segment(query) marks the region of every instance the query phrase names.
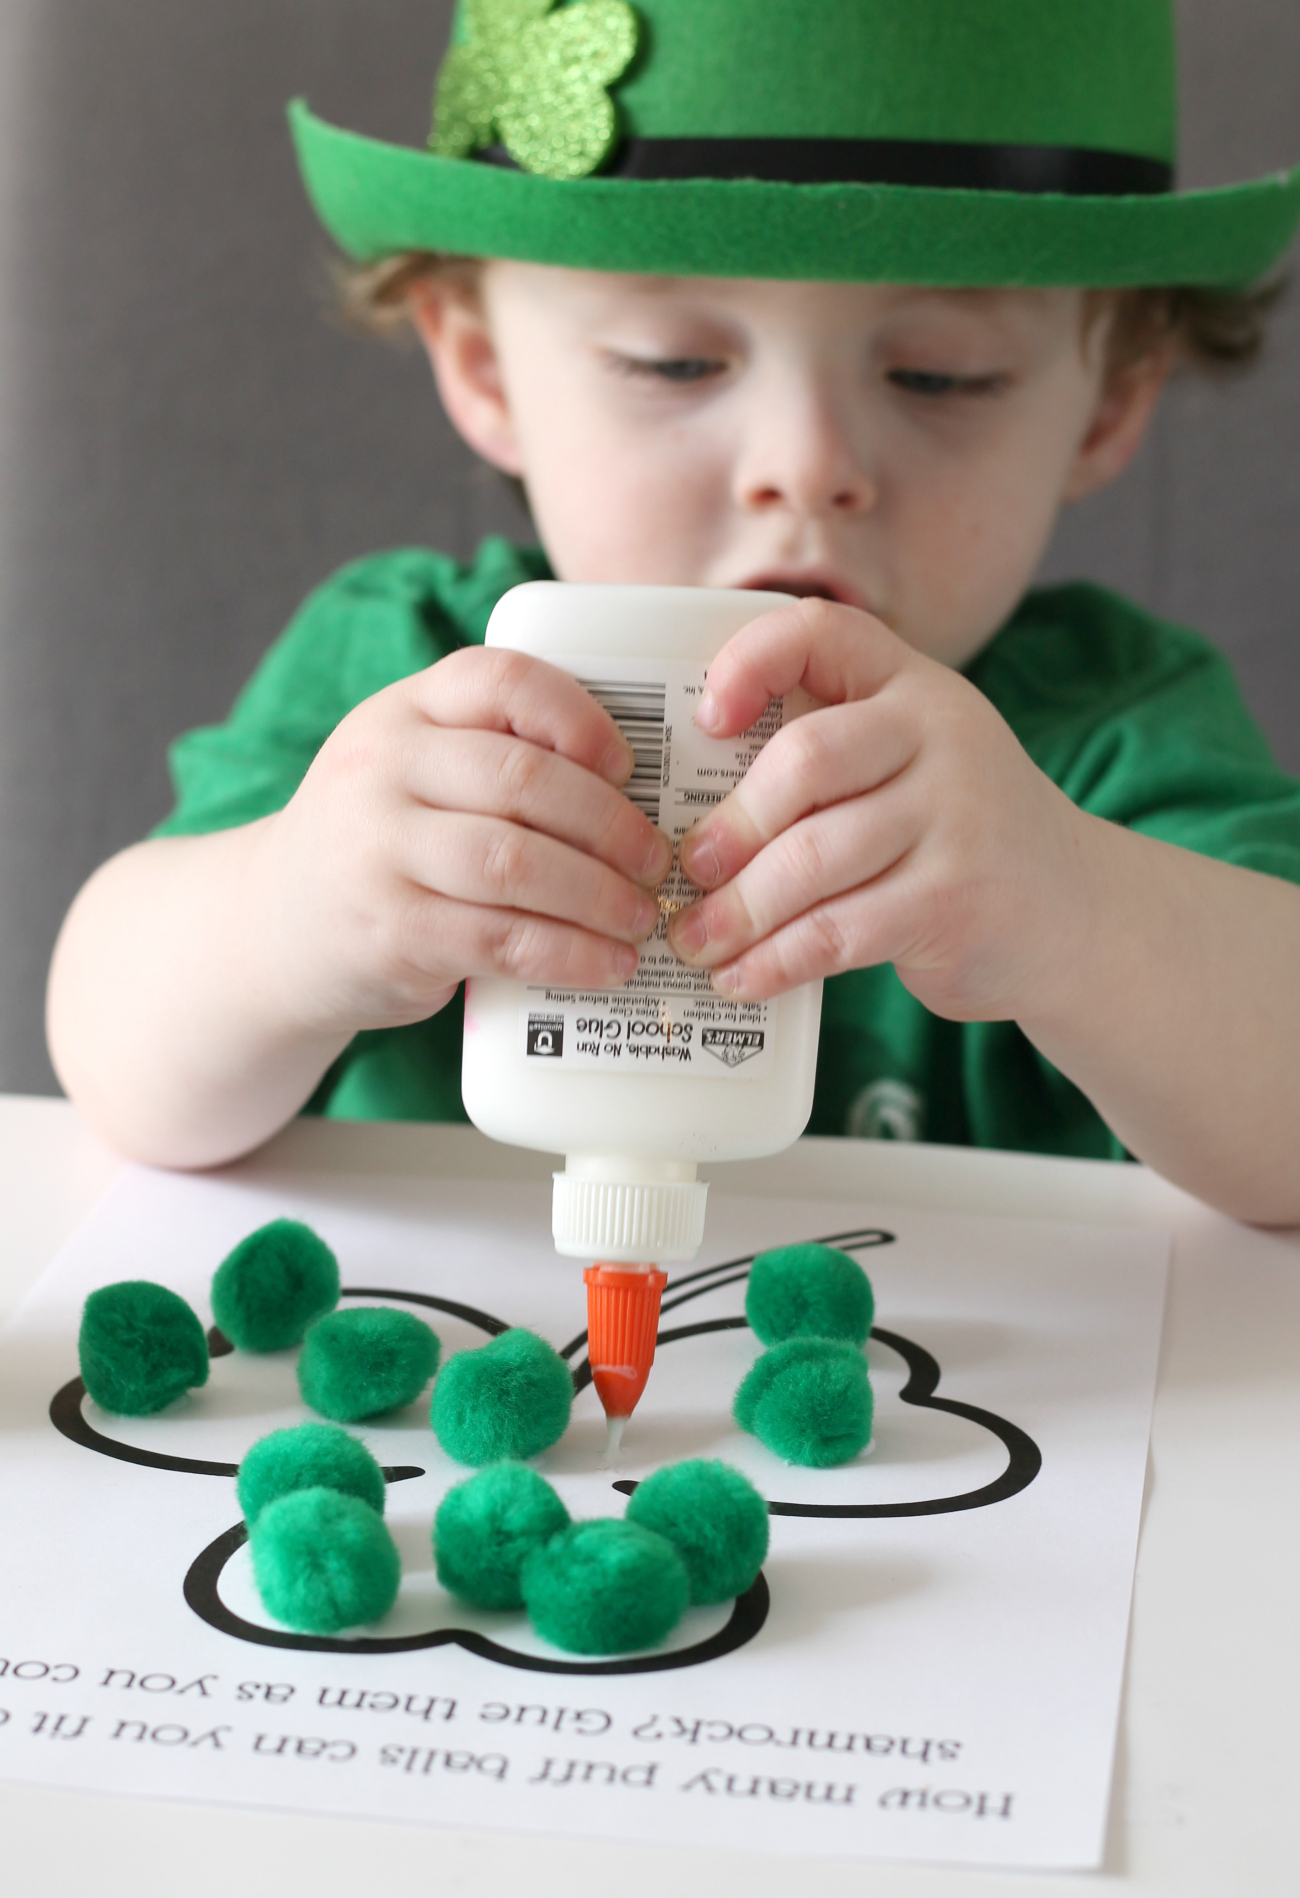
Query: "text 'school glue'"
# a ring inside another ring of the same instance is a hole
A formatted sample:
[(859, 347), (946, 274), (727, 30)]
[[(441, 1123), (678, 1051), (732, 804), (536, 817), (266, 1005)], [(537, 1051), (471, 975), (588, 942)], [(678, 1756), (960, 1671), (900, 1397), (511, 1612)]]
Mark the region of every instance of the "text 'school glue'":
[[(462, 1093), (471, 1121), (494, 1140), (566, 1155), (564, 1170), (554, 1175), (553, 1236), (560, 1254), (595, 1262), (587, 1272), (589, 1362), (614, 1443), (642, 1393), (653, 1359), (666, 1266), (694, 1259), (703, 1240), (707, 1186), (697, 1178), (698, 1163), (760, 1157), (786, 1148), (801, 1134), (811, 1112), (820, 1015), (820, 980), (765, 1002), (730, 1001), (715, 992), (707, 975), (680, 964), (665, 939), (663, 919), (630, 982), (616, 990), (584, 992), (496, 977), (470, 979), (466, 994)], [(786, 596), (738, 590), (580, 585), (538, 581), (505, 594), (490, 620), (485, 643), (531, 654), (571, 672), (612, 716), (633, 748), (636, 766), (624, 793), (675, 842), (738, 783), (765, 742), (801, 708), (775, 700), (752, 728), (732, 739), (712, 739), (699, 730), (693, 718), (712, 658), (742, 625), (787, 601)], [(659, 893), (664, 917), (699, 893), (676, 868)]]

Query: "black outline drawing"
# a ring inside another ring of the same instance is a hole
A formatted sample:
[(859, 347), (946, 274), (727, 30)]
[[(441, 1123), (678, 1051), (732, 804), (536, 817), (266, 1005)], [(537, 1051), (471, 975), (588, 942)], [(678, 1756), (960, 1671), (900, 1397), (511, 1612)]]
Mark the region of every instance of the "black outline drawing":
[[(248, 1538), (242, 1520), (213, 1540), (190, 1565), (182, 1587), (190, 1610), (219, 1632), (252, 1644), (301, 1651), (383, 1654), (455, 1645), (488, 1660), (523, 1670), (564, 1675), (601, 1676), (667, 1671), (699, 1665), (747, 1645), (763, 1627), (771, 1604), (763, 1574), (736, 1603), (727, 1624), (706, 1640), (681, 1649), (597, 1662), (564, 1661), (512, 1650), (471, 1629), (444, 1628), (413, 1636), (329, 1638), (267, 1628), (236, 1616), (220, 1598), (219, 1579), (226, 1565)], [(1041, 1451), (1025, 1431), (988, 1410), (936, 1395), (942, 1372), (936, 1359), (922, 1347), (892, 1331), (873, 1326), (871, 1338), (902, 1356), (909, 1373), (899, 1401), (956, 1415), (990, 1432), (1005, 1445), (1009, 1461), (1000, 1476), (977, 1489), (952, 1496), (907, 1503), (829, 1505), (768, 1501), (770, 1514), (797, 1517), (852, 1519), (934, 1515), (985, 1507), (1007, 1500), (1032, 1484), (1042, 1465)], [(52, 1424), (69, 1440), (96, 1453), (168, 1472), (234, 1478), (239, 1466), (149, 1452), (98, 1432), (83, 1415), (84, 1381), (78, 1376), (60, 1388), (48, 1407)], [(664, 1315), (712, 1292), (745, 1281), (756, 1254), (747, 1254), (670, 1281), (661, 1310)], [(420, 1305), (461, 1319), (493, 1337), (509, 1328), (505, 1321), (460, 1303), (426, 1294), (371, 1287), (343, 1288), (341, 1299), (361, 1297)], [(718, 1331), (747, 1328), (744, 1316), (731, 1316), (659, 1330), (656, 1346)], [(816, 1240), (852, 1253), (894, 1243), (895, 1235), (879, 1228), (861, 1228)], [(427, 1474), (416, 1466), (396, 1466), (382, 1471), (389, 1484)], [(584, 1354), (572, 1369), (576, 1395), (591, 1382), (590, 1364)], [(218, 1329), (208, 1332), (211, 1357), (228, 1355), (233, 1347)], [(585, 1330), (560, 1350), (571, 1361), (587, 1342)], [(617, 1480), (611, 1487), (625, 1495), (637, 1488), (633, 1481)]]
[(239, 1522), (209, 1545), (190, 1567), (184, 1582), (184, 1597), (194, 1613), (218, 1631), (257, 1645), (300, 1650), (369, 1654), (412, 1652), (453, 1644), (482, 1658), (523, 1670), (565, 1675), (615, 1675), (679, 1669), (715, 1659), (748, 1643), (764, 1624), (771, 1602), (766, 1581), (761, 1573), (747, 1593), (737, 1598), (727, 1624), (706, 1640), (681, 1649), (599, 1662), (577, 1662), (526, 1653), (504, 1647), (486, 1635), (462, 1628), (443, 1628), (412, 1636), (360, 1637), (349, 1640), (297, 1634), (246, 1622), (228, 1609), (217, 1591), (221, 1571), (247, 1539), (246, 1524)]

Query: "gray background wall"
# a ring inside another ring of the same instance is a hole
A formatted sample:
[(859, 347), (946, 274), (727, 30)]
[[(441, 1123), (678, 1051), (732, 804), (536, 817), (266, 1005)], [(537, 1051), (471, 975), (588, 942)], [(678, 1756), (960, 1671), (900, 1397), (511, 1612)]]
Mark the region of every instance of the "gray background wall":
[[(431, 398), (420, 359), (342, 335), (318, 311), (324, 247), (301, 197), (283, 125), (283, 101), (298, 91), (337, 121), (413, 144), (422, 136), (450, 0), (0, 0), (0, 1090), (52, 1091), (40, 1024), (45, 964), (62, 913), (85, 874), (168, 808), (163, 746), (176, 731), (218, 717), (303, 592), (342, 560), (380, 546), (419, 541), (466, 553), (486, 530), (523, 530), (514, 502), (458, 445)], [(1049, 574), (1095, 576), (1212, 635), (1230, 652), (1281, 758), (1300, 771), (1300, 293), (1282, 314), (1268, 365), (1230, 393), (1189, 383), (1176, 391), (1126, 483), (1069, 516), (1048, 559)], [(1182, 0), (1185, 183), (1213, 183), (1253, 175), (1300, 157), (1300, 9), (1295, 0)]]

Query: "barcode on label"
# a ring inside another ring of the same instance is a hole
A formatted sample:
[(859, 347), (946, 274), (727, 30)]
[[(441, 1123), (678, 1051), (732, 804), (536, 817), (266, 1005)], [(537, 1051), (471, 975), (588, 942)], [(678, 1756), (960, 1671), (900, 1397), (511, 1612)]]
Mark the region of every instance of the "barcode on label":
[(634, 751), (634, 772), (622, 789), (631, 802), (654, 823), (658, 825), (665, 759), (665, 723), (666, 687), (662, 684), (621, 682), (583, 679), (579, 682), (611, 716)]

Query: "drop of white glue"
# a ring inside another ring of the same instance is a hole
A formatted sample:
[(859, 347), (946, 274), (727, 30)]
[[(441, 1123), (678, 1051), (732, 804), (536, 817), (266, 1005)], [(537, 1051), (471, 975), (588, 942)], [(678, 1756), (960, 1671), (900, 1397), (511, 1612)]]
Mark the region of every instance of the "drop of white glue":
[(610, 1415), (607, 1419), (607, 1434), (605, 1450), (602, 1460), (602, 1467), (609, 1468), (617, 1466), (623, 1436), (628, 1418)]

